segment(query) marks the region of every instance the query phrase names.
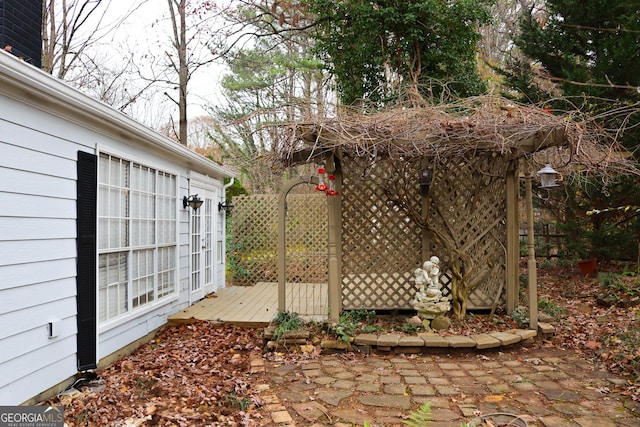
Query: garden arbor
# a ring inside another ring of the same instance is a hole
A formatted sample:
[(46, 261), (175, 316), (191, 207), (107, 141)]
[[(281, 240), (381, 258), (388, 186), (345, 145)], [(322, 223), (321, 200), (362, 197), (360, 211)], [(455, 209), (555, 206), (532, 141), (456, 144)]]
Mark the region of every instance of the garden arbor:
[[(613, 168), (619, 170), (634, 169), (624, 158), (616, 155), (617, 145), (603, 143), (603, 135), (586, 130), (584, 123), (536, 107), (519, 105), (502, 98), (482, 97), (447, 105), (410, 104), (374, 114), (364, 114), (354, 111), (341, 111), (336, 117), (293, 124), (283, 129), (274, 160), (284, 167), (313, 163), (326, 172), (317, 177), (326, 181), (328, 174), (335, 177), (336, 195), (329, 195), (329, 275), (330, 315), (335, 321), (343, 309), (395, 310), (411, 308), (416, 289), (412, 279), (414, 270), (432, 255), (440, 257), (445, 267), (441, 270), (445, 294), (451, 295), (454, 315), (463, 317), (467, 308), (492, 309), (503, 304), (509, 313), (518, 303), (519, 277), (519, 226), (518, 222), (519, 180), (551, 162), (566, 174), (595, 172)], [(530, 240), (530, 314), (535, 328), (535, 265), (533, 244)], [(283, 272), (279, 280), (283, 286), (286, 279)], [(279, 257), (283, 260), (284, 248), (279, 248)]]

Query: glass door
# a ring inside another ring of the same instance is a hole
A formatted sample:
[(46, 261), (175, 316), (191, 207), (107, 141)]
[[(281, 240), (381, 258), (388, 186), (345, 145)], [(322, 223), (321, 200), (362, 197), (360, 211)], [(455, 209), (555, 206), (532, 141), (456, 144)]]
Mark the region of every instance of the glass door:
[(196, 211), (192, 210), (191, 217), (191, 302), (204, 298), (207, 294), (214, 292), (219, 288), (216, 284), (215, 266), (216, 254), (215, 236), (216, 234), (216, 220), (218, 216), (215, 192), (194, 186), (191, 193), (196, 193), (203, 201), (202, 206)]
[(191, 208), (191, 221), (190, 225), (191, 229), (191, 240), (190, 244), (191, 250), (191, 275), (190, 296), (191, 302), (194, 302), (204, 298), (204, 290), (202, 272), (202, 246), (203, 242), (202, 221), (203, 216), (202, 215), (203, 209), (202, 208), (195, 210)]
[(217, 290), (215, 285), (214, 266), (214, 215), (216, 214), (214, 211), (214, 202), (213, 195), (207, 192), (207, 197), (205, 197), (203, 205), (204, 209), (204, 215), (203, 222), (204, 222), (202, 251), (203, 261), (203, 267), (205, 294), (211, 293)]

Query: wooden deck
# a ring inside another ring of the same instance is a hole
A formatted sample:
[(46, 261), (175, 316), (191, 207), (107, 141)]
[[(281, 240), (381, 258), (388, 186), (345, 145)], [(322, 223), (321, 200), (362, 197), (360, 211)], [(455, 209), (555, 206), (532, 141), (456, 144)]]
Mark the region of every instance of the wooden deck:
[[(263, 327), (269, 324), (278, 312), (278, 284), (273, 282), (260, 282), (253, 286), (235, 286), (224, 288), (195, 303), (188, 308), (169, 317), (168, 323), (186, 323), (196, 320), (206, 320), (247, 327)], [(286, 290), (287, 311), (298, 313), (307, 320), (322, 321), (328, 319), (328, 289), (326, 284), (314, 283), (303, 284), (295, 283), (287, 283)]]

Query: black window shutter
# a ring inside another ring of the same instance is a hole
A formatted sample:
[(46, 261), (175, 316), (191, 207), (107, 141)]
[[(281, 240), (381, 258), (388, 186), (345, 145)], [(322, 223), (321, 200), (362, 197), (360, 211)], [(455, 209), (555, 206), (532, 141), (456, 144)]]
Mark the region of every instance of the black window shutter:
[(77, 321), (77, 348), (78, 370), (82, 371), (97, 368), (97, 342), (96, 301), (97, 286), (96, 261), (97, 183), (97, 156), (78, 150), (77, 173)]

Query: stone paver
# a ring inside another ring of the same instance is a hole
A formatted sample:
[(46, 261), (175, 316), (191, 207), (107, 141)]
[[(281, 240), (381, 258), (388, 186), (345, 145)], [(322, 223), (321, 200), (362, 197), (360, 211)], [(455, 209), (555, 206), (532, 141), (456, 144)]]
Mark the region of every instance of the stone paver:
[[(422, 334), (420, 338), (429, 349), (429, 339), (434, 339), (432, 348), (439, 346), (443, 354), (401, 354), (396, 348), (385, 354), (356, 355), (348, 357), (337, 355), (322, 355), (312, 361), (301, 364), (251, 363), (251, 374), (264, 375), (259, 385), (265, 409), (271, 416), (263, 425), (286, 426), (336, 426), (361, 425), (366, 421), (371, 425), (402, 425), (403, 417), (419, 409), (422, 404), (430, 403), (432, 412), (432, 427), (451, 427), (472, 421), (481, 414), (506, 413), (520, 416), (532, 427), (623, 427), (640, 426), (640, 403), (630, 401), (619, 389), (627, 381), (610, 373), (599, 371), (587, 361), (568, 351), (530, 348), (525, 350), (497, 351), (490, 346), (509, 340), (531, 339), (528, 332), (511, 331), (508, 335), (484, 334), (472, 336), (475, 345), (486, 349), (459, 347), (438, 340), (438, 335)], [(384, 342), (400, 341), (399, 335), (385, 335)]]
[(360, 383), (356, 388), (356, 390), (362, 392), (375, 393), (379, 391), (380, 390), (380, 386), (379, 384), (369, 383)]
[(383, 392), (388, 394), (395, 395), (404, 395), (406, 391), (406, 386), (402, 384), (385, 384), (383, 388)]
[(517, 334), (513, 334), (502, 332), (494, 332), (489, 334), (491, 336), (499, 340), (503, 346), (506, 346), (518, 343), (522, 340), (521, 336)]
[(364, 405), (369, 406), (391, 408), (408, 410), (411, 406), (411, 401), (409, 396), (399, 395), (361, 395), (356, 399)]
[(293, 409), (303, 418), (308, 422), (315, 422), (320, 420), (324, 418), (328, 420), (327, 416), (328, 412), (327, 408), (317, 402), (307, 402), (303, 403), (300, 403), (293, 405)]
[(397, 334), (387, 334), (383, 335), (379, 335), (377, 345), (380, 347), (393, 347), (398, 346), (399, 341), (401, 337), (401, 335)]
[(349, 390), (355, 388), (356, 384), (356, 382), (348, 380), (338, 380), (332, 383), (331, 382), (331, 387), (336, 389), (340, 389)]
[(333, 406), (337, 406), (340, 404), (341, 400), (346, 398), (352, 396), (351, 392), (326, 388), (327, 389), (322, 389), (317, 392), (317, 398), (326, 403)]
[(414, 385), (410, 386), (410, 391), (412, 395), (417, 396), (435, 396), (436, 392), (434, 387), (432, 386), (420, 385)]
[(424, 345), (424, 340), (417, 336), (404, 336), (400, 338), (398, 345), (402, 347), (402, 346), (407, 347), (423, 347)]
[(375, 334), (360, 334), (355, 337), (354, 342), (355, 344), (360, 345), (377, 345), (378, 340), (378, 336)]
[(438, 335), (426, 333), (422, 333), (417, 335), (424, 340), (426, 347), (438, 348), (442, 348), (449, 347), (449, 342), (444, 338)]
[(290, 424), (294, 421), (288, 411), (284, 410), (280, 411), (272, 412), (271, 416), (275, 424)]

